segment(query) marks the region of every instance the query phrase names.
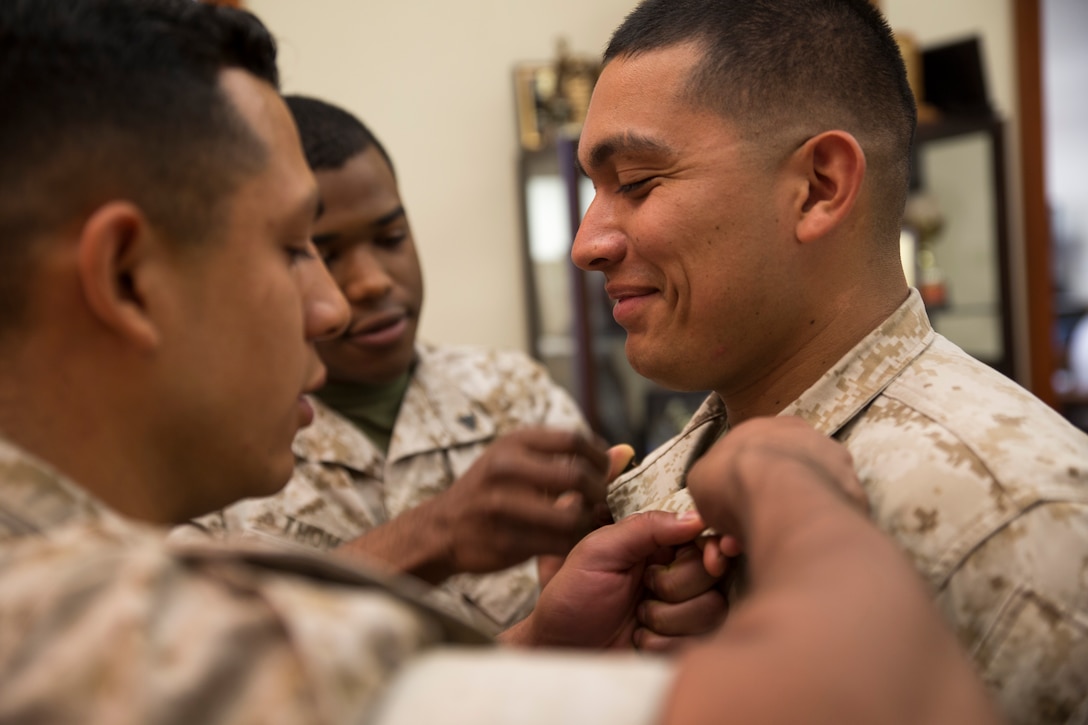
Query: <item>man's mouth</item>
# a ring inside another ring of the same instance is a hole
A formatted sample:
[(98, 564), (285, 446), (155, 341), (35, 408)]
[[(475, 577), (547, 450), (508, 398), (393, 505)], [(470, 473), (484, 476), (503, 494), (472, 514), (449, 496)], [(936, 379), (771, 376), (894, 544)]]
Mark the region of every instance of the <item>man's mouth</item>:
[(605, 291), (613, 302), (613, 316), (617, 323), (626, 329), (631, 325), (657, 293), (657, 289), (647, 286), (633, 285), (608, 284)]
[(387, 346), (398, 342), (403, 336), (407, 329), (409, 317), (405, 312), (397, 312), (371, 316), (354, 322), (343, 336), (345, 340), (353, 344), (365, 346)]
[(650, 286), (610, 283), (605, 286), (606, 295), (615, 303), (621, 302), (629, 298), (646, 296), (657, 292), (656, 288)]

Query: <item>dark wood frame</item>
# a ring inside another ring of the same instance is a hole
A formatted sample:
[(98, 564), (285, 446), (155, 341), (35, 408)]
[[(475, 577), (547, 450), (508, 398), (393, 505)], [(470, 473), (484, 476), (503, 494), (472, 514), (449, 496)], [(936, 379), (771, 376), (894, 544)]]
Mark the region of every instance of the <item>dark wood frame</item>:
[[(572, 241), (581, 221), (579, 183), (579, 173), (575, 164), (576, 139), (560, 133), (551, 144), (539, 150), (523, 148), (518, 158), (519, 208), (521, 220), (523, 275), (528, 319), (529, 351), (534, 358), (543, 359), (539, 344), (541, 329), (540, 291), (537, 286), (529, 243), (529, 210), (525, 189), (528, 178), (535, 172), (547, 171), (561, 176), (566, 193), (566, 213), (570, 225)], [(571, 262), (569, 266), (572, 322), (572, 334), (575, 352), (573, 363), (573, 382), (577, 389), (573, 391), (587, 422), (594, 431), (601, 431), (601, 420), (598, 399), (593, 334), (587, 297), (587, 275)]]
[(998, 301), (1002, 355), (997, 359), (984, 361), (1010, 378), (1017, 379), (1016, 349), (1017, 343), (1013, 316), (1012, 272), (1010, 256), (1006, 161), (1004, 123), (999, 117), (987, 115), (962, 117), (948, 116), (937, 121), (919, 124), (915, 139), (915, 155), (925, 143), (981, 133), (988, 137), (993, 175), (991, 187), (994, 209), (994, 255), (997, 261), (997, 287), (1000, 297)]
[(1057, 407), (1057, 399), (1051, 380), (1057, 364), (1052, 339), (1054, 325), (1053, 284), (1051, 277), (1051, 239), (1046, 197), (1043, 123), (1041, 9), (1039, 0), (1014, 0), (1013, 28), (1015, 32), (1020, 154), (1024, 231), (1023, 235), (1030, 372), (1028, 382), (1032, 392), (1053, 407)]
[[(561, 178), (566, 192), (566, 214), (569, 221), (572, 241), (577, 232), (581, 219), (581, 202), (579, 188), (579, 172), (576, 166), (577, 139), (561, 134), (550, 146), (540, 150), (523, 150), (519, 157), (519, 199), (523, 245), (523, 276), (526, 293), (530, 355), (538, 359), (542, 358), (539, 342), (541, 333), (540, 320), (540, 301), (529, 243), (529, 213), (525, 189), (528, 178), (532, 173), (544, 170), (558, 174)], [(600, 414), (596, 391), (597, 387), (593, 334), (587, 295), (587, 275), (571, 262), (569, 266), (572, 322), (572, 334), (575, 350), (573, 377), (576, 388), (575, 396), (589, 425), (595, 430), (600, 431)]]

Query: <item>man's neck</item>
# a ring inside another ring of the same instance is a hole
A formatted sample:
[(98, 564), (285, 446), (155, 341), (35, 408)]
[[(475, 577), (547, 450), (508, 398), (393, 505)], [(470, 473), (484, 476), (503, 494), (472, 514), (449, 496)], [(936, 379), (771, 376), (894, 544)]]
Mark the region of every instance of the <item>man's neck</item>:
[(97, 391), (110, 390), (108, 379), (102, 376), (82, 377), (72, 367), (59, 362), (45, 370), (24, 365), (10, 358), (0, 365), (0, 436), (44, 462), (114, 510), (128, 517), (152, 523), (168, 524), (176, 522), (170, 495), (161, 495), (159, 481), (148, 472), (154, 470), (154, 447), (146, 444), (145, 436), (150, 434), (135, 424), (134, 416), (125, 416), (127, 408), (122, 400), (105, 398)]
[(830, 369), (901, 306), (909, 292), (904, 285), (902, 294), (882, 292), (871, 299), (824, 308), (824, 319), (815, 318), (806, 334), (797, 336), (798, 344), (793, 350), (782, 354), (778, 361), (764, 366), (760, 372), (744, 384), (716, 391), (725, 404), (730, 427), (751, 418), (777, 415), (813, 385)]

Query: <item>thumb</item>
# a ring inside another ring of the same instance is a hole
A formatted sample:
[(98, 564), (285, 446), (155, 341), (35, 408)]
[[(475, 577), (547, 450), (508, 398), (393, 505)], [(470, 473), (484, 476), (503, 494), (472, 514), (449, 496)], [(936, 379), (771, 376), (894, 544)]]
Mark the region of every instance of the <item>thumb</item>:
[(633, 459), (635, 455), (635, 451), (633, 447), (627, 444), (619, 444), (608, 448), (609, 465), (609, 469), (607, 481), (611, 482), (623, 472)]
[(705, 529), (705, 524), (696, 511), (689, 511), (678, 515), (668, 511), (650, 511), (631, 515), (615, 524), (603, 527), (590, 534), (572, 553), (570, 558), (575, 558), (575, 552), (593, 562), (590, 568), (622, 570), (643, 562), (663, 548), (674, 546), (692, 541)]

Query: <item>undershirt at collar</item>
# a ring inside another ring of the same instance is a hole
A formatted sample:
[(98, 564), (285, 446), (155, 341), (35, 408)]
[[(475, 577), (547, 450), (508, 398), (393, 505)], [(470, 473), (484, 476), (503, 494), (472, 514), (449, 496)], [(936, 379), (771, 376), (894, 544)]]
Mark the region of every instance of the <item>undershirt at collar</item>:
[(355, 424), (373, 444), (383, 452), (387, 453), (396, 419), (411, 377), (411, 372), (406, 372), (391, 383), (374, 385), (358, 383), (328, 383), (315, 394), (320, 400)]

